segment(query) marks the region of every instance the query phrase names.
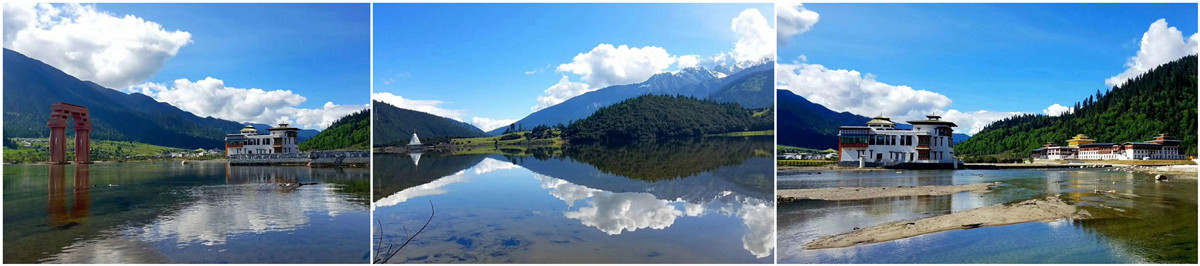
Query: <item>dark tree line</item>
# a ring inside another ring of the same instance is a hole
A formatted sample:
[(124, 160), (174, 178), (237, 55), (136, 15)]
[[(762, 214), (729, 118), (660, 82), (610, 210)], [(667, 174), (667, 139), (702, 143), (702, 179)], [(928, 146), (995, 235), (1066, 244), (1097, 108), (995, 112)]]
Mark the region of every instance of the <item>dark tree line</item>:
[(564, 134), (568, 141), (580, 141), (584, 142), (597, 141), (614, 142), (644, 140), (675, 137), (698, 136), (732, 132), (766, 130), (774, 129), (773, 116), (769, 111), (756, 115), (756, 110), (743, 108), (735, 103), (719, 103), (709, 100), (701, 100), (694, 97), (680, 96), (644, 95), (623, 101), (617, 104), (601, 108), (587, 118), (573, 122), (565, 128)]
[(1157, 67), (1105, 92), (1099, 91), (1074, 104), (1074, 112), (1056, 116), (1033, 114), (1020, 115), (994, 122), (966, 141), (955, 146), (956, 153), (962, 155), (978, 155), (1001, 154), (1028, 155), (1029, 151), (1050, 142), (1066, 146), (1066, 140), (1077, 134), (1085, 134), (1098, 142), (1113, 143), (1149, 140), (1163, 132), (1180, 140), (1187, 155), (1197, 155), (1197, 56), (1191, 55)]

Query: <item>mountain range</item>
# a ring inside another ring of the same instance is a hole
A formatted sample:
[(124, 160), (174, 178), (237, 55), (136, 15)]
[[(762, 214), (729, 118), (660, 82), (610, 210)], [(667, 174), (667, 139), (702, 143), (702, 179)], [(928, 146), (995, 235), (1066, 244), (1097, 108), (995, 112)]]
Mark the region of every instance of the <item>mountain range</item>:
[[(237, 131), (244, 126), (238, 122), (209, 117), (200, 117), (166, 103), (159, 102), (145, 95), (137, 93), (129, 94), (104, 87), (93, 82), (78, 79), (42, 62), (8, 49), (4, 49), (3, 112), (4, 123), (3, 136), (7, 138), (17, 137), (42, 138), (50, 136), (46, 125), (52, 103), (63, 102), (84, 106), (89, 109), (93, 128), (90, 138), (97, 139), (132, 141), (162, 146), (182, 148), (218, 148), (224, 146), (224, 135)], [(68, 133), (73, 134), (74, 130), (68, 127)]]
[[(730, 68), (725, 70), (737, 71), (727, 76), (718, 72), (700, 67), (685, 68), (675, 72), (666, 72), (657, 74), (640, 83), (611, 86), (579, 95), (563, 102), (537, 111), (513, 123), (525, 128), (530, 128), (540, 125), (568, 124), (572, 121), (586, 118), (600, 108), (612, 105), (627, 99), (647, 94), (662, 95), (678, 95), (712, 100), (720, 102), (736, 102), (747, 108), (767, 108), (773, 104), (772, 97), (774, 62), (769, 61), (743, 69)], [(506, 127), (501, 127), (486, 133), (490, 135), (500, 135)]]
[[(871, 118), (847, 112), (837, 112), (829, 109), (824, 106), (810, 101), (788, 90), (777, 90), (778, 111), (776, 127), (776, 133), (778, 137), (778, 144), (799, 147), (817, 149), (834, 149), (838, 147), (838, 131), (841, 126), (864, 126)], [(965, 141), (972, 136), (955, 132), (953, 139), (956, 144)], [(913, 129), (910, 124), (897, 123), (896, 128), (901, 129)]]

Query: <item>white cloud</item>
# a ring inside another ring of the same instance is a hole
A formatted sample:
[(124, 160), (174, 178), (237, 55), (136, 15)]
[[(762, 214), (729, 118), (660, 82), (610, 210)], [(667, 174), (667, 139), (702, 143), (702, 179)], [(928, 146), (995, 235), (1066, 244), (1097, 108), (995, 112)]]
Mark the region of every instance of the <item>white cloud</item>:
[(958, 125), (957, 132), (962, 132), (965, 130), (968, 134), (973, 135), (979, 132), (985, 127), (993, 122), (1006, 118), (1022, 114), (1021, 112), (998, 112), (983, 110), (971, 112), (963, 112), (955, 109), (951, 109), (941, 114), (943, 120), (953, 122)]
[(604, 191), (595, 191), (591, 196), (591, 207), (582, 207), (576, 211), (565, 212), (565, 217), (580, 220), (582, 224), (596, 228), (610, 235), (617, 235), (625, 231), (632, 232), (642, 228), (661, 229), (669, 227), (674, 223), (675, 219), (682, 216), (683, 212), (670, 205), (668, 201), (655, 198), (653, 194), (636, 192), (622, 193), (616, 193)]
[(1019, 112), (999, 112), (983, 110), (967, 112), (947, 108), (952, 102), (948, 97), (931, 91), (919, 90), (903, 85), (893, 85), (877, 81), (873, 75), (868, 74), (864, 75), (857, 71), (841, 69), (833, 70), (818, 64), (794, 63), (796, 64), (779, 64), (776, 69), (776, 88), (791, 91), (813, 102), (835, 111), (841, 112), (845, 111), (864, 116), (871, 117), (882, 114), (891, 117), (894, 122), (923, 119), (929, 114), (940, 114), (944, 120), (954, 122), (959, 126), (956, 131), (975, 134), (992, 122), (1023, 113)]
[(472, 124), (484, 131), (488, 131), (509, 125), (516, 122), (518, 120), (506, 119), (492, 119), (480, 117), (473, 117), (471, 123)]
[(700, 63), (700, 57), (696, 55), (684, 55), (678, 57), (677, 64), (677, 68), (680, 69), (695, 67)]
[(470, 182), (470, 177), (465, 175), (465, 171), (461, 171), (452, 175), (440, 178), (424, 184), (408, 188), (391, 195), (386, 196), (376, 201), (371, 207), (374, 208), (392, 206), (408, 201), (415, 198), (445, 194), (449, 192), (444, 187), (452, 184)]
[(291, 107), (285, 107), (276, 110), (277, 115), (282, 116), (277, 121), (286, 123), (288, 121), (294, 122), (293, 124), (302, 128), (309, 128), (324, 129), (341, 118), (356, 112), (369, 108), (369, 105), (337, 105), (332, 102), (327, 102), (319, 109), (307, 109)]
[(1174, 27), (1169, 27), (1165, 19), (1159, 19), (1150, 25), (1149, 29), (1143, 35), (1137, 55), (1129, 58), (1125, 65), (1127, 67), (1125, 71), (1104, 81), (1109, 86), (1121, 85), (1128, 80), (1148, 71), (1155, 67), (1190, 54), (1196, 54), (1200, 43), (1200, 33), (1194, 33), (1185, 40), (1182, 32)]
[(555, 105), (573, 97), (598, 89), (598, 87), (591, 86), (586, 83), (572, 82), (566, 75), (562, 75), (561, 79), (554, 85), (553, 85), (543, 92), (547, 95), (537, 97), (538, 104), (532, 107), (531, 110), (535, 112), (548, 107)]
[(801, 34), (811, 29), (819, 20), (819, 14), (813, 11), (805, 9), (802, 4), (798, 3), (791, 5), (780, 3), (776, 4), (777, 28), (777, 39), (779, 45), (784, 45), (796, 35)]
[(506, 161), (497, 160), (492, 158), (486, 158), (472, 168), (476, 175), (480, 175), (491, 172), (499, 170), (503, 170), (514, 169), (520, 168), (521, 167), (510, 162)]
[(770, 256), (775, 246), (775, 239), (776, 235), (775, 224), (776, 217), (775, 206), (768, 205), (760, 203), (756, 204), (749, 204), (747, 203), (740, 208), (738, 212), (740, 217), (747, 228), (747, 232), (742, 238), (743, 244), (743, 248), (759, 258)]
[(649, 46), (638, 48), (632, 48), (625, 45), (615, 46), (608, 44), (600, 44), (588, 52), (579, 54), (574, 57), (571, 63), (562, 64), (558, 66), (557, 71), (573, 73), (581, 76), (583, 81), (593, 88), (603, 88), (608, 86), (630, 84), (644, 81), (653, 75), (662, 72), (675, 63), (676, 59), (661, 47)]
[(420, 100), (406, 99), (401, 96), (386, 92), (381, 93), (372, 93), (372, 100), (379, 101), (401, 108), (423, 112), (440, 116), (460, 121), (464, 121), (460, 118), (464, 114), (464, 110), (452, 110), (438, 107), (446, 102), (435, 100)]
[(48, 64), (82, 80), (92, 81), (109, 88), (125, 88), (145, 81), (162, 68), (167, 60), (175, 56), (180, 48), (192, 42), (190, 33), (177, 30), (168, 32), (159, 24), (131, 15), (119, 16), (99, 11), (93, 6), (74, 3), (61, 5), (57, 7), (48, 4), (4, 3), (4, 47), (8, 48)]
[(1056, 103), (1043, 110), (1043, 113), (1049, 116), (1058, 116), (1069, 113), (1073, 113), (1073, 107), (1069, 107), (1060, 105)]
[(756, 9), (751, 8), (745, 10), (732, 20), (731, 28), (738, 38), (734, 48), (729, 54), (740, 64), (745, 64), (761, 62), (765, 59), (774, 59), (776, 50), (775, 31), (770, 25), (765, 17)]
[(304, 109), (295, 107), (305, 102), (306, 98), (289, 90), (276, 90), (268, 91), (255, 88), (245, 89), (225, 86), (222, 80), (210, 77), (194, 82), (184, 79), (175, 80), (170, 86), (148, 82), (127, 88), (127, 92), (138, 92), (151, 97), (158, 101), (170, 104), (183, 110), (204, 117), (208, 116), (240, 122), (247, 122), (268, 124), (280, 122), (293, 122), (297, 127), (323, 129), (341, 117), (367, 108), (367, 105), (338, 105), (328, 102), (321, 109)]
[(799, 64), (779, 64), (776, 69), (776, 88), (789, 90), (813, 102), (839, 112), (845, 111), (870, 117), (881, 113), (899, 119), (917, 119), (944, 109), (951, 104), (951, 100), (946, 96), (930, 91), (914, 89), (908, 86), (887, 84), (877, 81), (873, 75), (864, 75), (857, 71), (841, 69), (833, 70), (818, 64), (797, 63)]

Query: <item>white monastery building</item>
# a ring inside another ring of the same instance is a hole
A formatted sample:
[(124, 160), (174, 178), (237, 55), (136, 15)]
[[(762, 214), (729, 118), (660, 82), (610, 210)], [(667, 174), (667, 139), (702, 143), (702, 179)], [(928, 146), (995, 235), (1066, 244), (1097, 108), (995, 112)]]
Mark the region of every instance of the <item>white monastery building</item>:
[(1143, 142), (1107, 143), (1096, 143), (1083, 134), (1079, 134), (1068, 141), (1068, 146), (1064, 147), (1048, 143), (1044, 147), (1032, 150), (1032, 157), (1036, 160), (1181, 160), (1186, 159), (1182, 152), (1180, 141), (1164, 134), (1160, 134), (1152, 140)]
[(259, 131), (250, 125), (246, 125), (238, 134), (229, 134), (225, 136), (226, 149), (226, 155), (251, 154), (294, 154), (299, 153), (298, 128), (290, 127), (286, 124), (279, 124), (278, 127), (268, 129), (269, 134), (259, 134)]
[(958, 127), (953, 122), (942, 121), (940, 116), (928, 115), (926, 120), (906, 121), (914, 127), (910, 129), (898, 129), (895, 122), (881, 115), (867, 122), (867, 126), (842, 126), (839, 130), (839, 142), (838, 155), (840, 164), (846, 166), (895, 166), (903, 164), (910, 167), (936, 166), (949, 167), (956, 164), (953, 151), (953, 127)]

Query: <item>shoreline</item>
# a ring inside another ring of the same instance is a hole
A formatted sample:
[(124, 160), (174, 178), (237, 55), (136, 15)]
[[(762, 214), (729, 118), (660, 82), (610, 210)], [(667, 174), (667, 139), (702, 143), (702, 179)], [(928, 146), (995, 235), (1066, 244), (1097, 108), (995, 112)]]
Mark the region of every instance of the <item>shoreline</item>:
[(1001, 184), (997, 183), (986, 183), (962, 185), (934, 186), (890, 187), (849, 187), (806, 189), (785, 189), (777, 190), (777, 203), (785, 203), (808, 199), (815, 200), (840, 201), (845, 200), (857, 200), (877, 198), (921, 196), (934, 196), (955, 194), (961, 192), (987, 193), (992, 187)]
[(879, 243), (908, 238), (921, 235), (960, 229), (970, 229), (988, 226), (998, 226), (1040, 221), (1052, 221), (1064, 218), (1075, 219), (1088, 219), (1092, 216), (1085, 211), (1064, 202), (1056, 196), (1052, 196), (1044, 198), (1027, 200), (1012, 204), (1000, 204), (937, 216), (914, 220), (891, 222), (836, 235), (818, 238), (803, 246), (805, 250), (848, 247), (863, 244)]

